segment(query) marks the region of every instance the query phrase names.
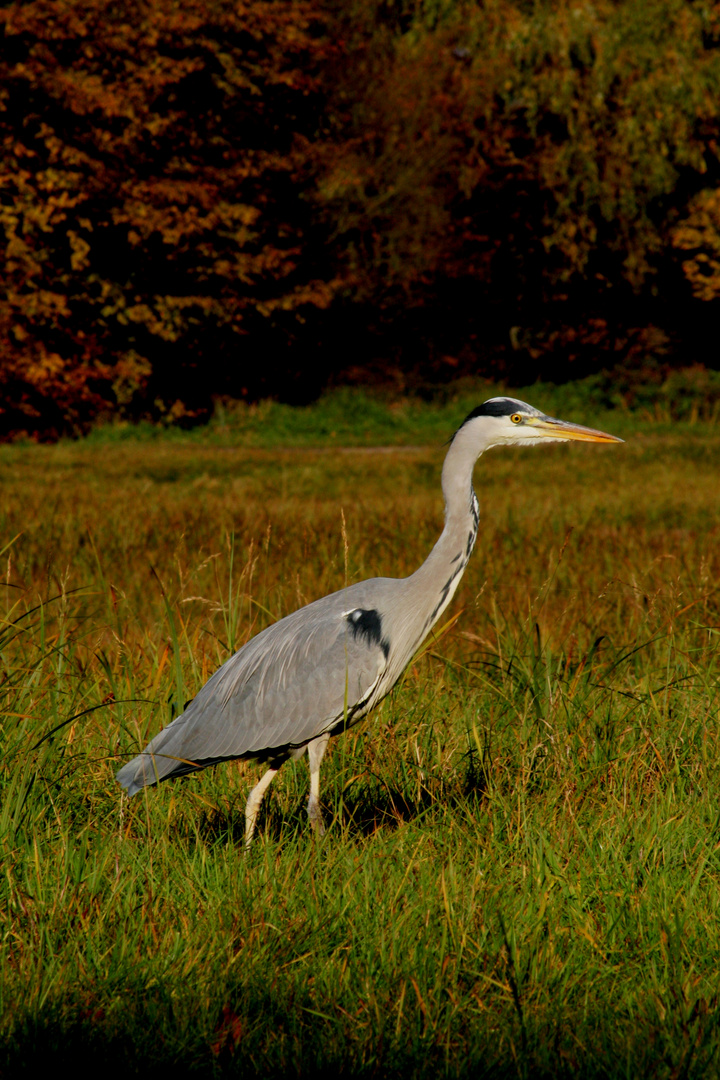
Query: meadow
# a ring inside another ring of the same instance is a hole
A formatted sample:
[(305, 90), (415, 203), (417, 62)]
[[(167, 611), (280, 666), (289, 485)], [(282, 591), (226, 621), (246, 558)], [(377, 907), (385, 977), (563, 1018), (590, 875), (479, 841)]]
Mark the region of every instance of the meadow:
[(376, 714), (332, 744), (321, 774), (326, 836), (314, 837), (306, 823), (307, 762), (285, 765), (263, 805), (254, 848), (242, 854), (244, 799), (259, 770), (253, 763), (228, 763), (125, 799), (113, 773), (173, 716), (229, 654), (269, 622), (327, 592), (368, 576), (409, 574), (423, 560), (442, 528), (441, 445), (468, 410), (458, 400), (373, 422), (360, 399), (352, 440), (341, 425), (310, 409), (284, 436), (257, 415), (254, 433), (226, 417), (202, 434), (112, 428), (79, 442), (0, 446), (2, 583), (0, 763), (0, 1077), (77, 1067), (102, 1069), (104, 1075), (430, 1077), (701, 1077), (720, 1070), (720, 785), (718, 773), (720, 682), (719, 426), (558, 407), (557, 413), (625, 436), (625, 445), (491, 450), (475, 469), (482, 523), (475, 552), (447, 617)]

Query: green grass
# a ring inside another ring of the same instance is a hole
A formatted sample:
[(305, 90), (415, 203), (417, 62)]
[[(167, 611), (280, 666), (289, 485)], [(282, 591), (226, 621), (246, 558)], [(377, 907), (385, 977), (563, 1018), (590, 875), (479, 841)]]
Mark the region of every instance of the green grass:
[(637, 383), (637, 374), (604, 373), (562, 385), (539, 382), (530, 387), (515, 388), (481, 379), (463, 379), (434, 390), (430, 401), (413, 394), (405, 397), (379, 389), (372, 392), (344, 386), (325, 393), (317, 402), (303, 408), (267, 400), (250, 406), (237, 401), (228, 406), (219, 403), (210, 422), (191, 430), (118, 420), (96, 427), (87, 438), (92, 445), (123, 442), (154, 441), (248, 448), (336, 447), (390, 445), (427, 445), (444, 443), (459, 421), (484, 399), (506, 393), (530, 402), (553, 416), (570, 416), (577, 422), (600, 426), (613, 423), (616, 434), (674, 434), (717, 425), (720, 420), (720, 373), (702, 368), (685, 368), (650, 383)]
[(265, 801), (253, 851), (241, 854), (244, 799), (258, 767), (234, 762), (123, 800), (113, 774), (248, 636), (300, 604), (364, 576), (408, 574), (423, 559), (441, 528), (440, 446), (466, 407), (450, 402), (446, 427), (429, 448), (399, 448), (391, 452), (255, 449), (215, 436), (96, 438), (76, 444), (0, 447), (5, 609), (0, 635), (3, 688), (0, 740), (0, 1076), (92, 1066), (108, 1074), (284, 1076), (710, 1077), (718, 1073), (720, 953), (720, 787), (718, 773), (720, 626), (719, 430), (700, 423), (668, 430), (639, 421), (554, 410), (629, 435), (625, 446), (491, 451), (478, 464), (475, 478), (483, 514), (478, 544), (452, 609), (461, 616), (421, 654), (374, 717), (334, 742), (322, 771), (327, 835), (318, 842), (306, 825), (307, 763), (285, 766)]

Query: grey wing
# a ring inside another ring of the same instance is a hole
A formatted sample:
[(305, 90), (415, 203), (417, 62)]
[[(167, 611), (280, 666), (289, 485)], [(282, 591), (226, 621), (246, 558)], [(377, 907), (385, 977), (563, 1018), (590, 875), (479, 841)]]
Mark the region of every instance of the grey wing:
[(144, 752), (118, 772), (117, 778), (130, 794), (155, 781), (225, 759), (263, 753), (269, 750), (301, 746), (362, 709), (379, 683), (387, 664), (389, 647), (382, 634), (382, 622), (377, 610), (352, 606), (352, 596), (343, 596), (344, 590), (293, 613), (254, 637), (213, 675), (184, 712), (153, 739)]

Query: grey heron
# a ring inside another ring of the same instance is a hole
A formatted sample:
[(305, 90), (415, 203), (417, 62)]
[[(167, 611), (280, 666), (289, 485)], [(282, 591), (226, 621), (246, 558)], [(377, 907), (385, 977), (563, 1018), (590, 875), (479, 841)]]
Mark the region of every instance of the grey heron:
[(223, 664), (181, 714), (152, 739), (146, 748), (116, 774), (129, 796), (152, 784), (230, 759), (255, 758), (269, 766), (247, 797), (245, 843), (249, 847), (263, 796), (283, 763), (308, 751), (310, 771), (309, 819), (314, 829), (323, 830), (318, 788), (320, 767), (329, 740), (368, 714), (388, 693), (452, 599), (475, 544), (480, 512), (472, 481), (475, 462), (488, 447), (577, 440), (604, 443), (622, 442), (617, 437), (589, 428), (555, 419), (514, 398), (494, 397), (472, 411), (452, 437), (442, 470), (442, 490), (445, 501), (444, 531), (420, 568), (407, 578), (378, 578), (361, 581), (310, 603), (261, 631)]

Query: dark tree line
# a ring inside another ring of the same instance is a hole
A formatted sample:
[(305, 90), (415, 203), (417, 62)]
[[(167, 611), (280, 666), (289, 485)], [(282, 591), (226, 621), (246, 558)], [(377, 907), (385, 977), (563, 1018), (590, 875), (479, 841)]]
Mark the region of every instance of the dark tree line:
[(516, 1), (348, 0), (33, 0), (0, 8), (0, 224), (4, 241), (0, 298), (0, 432), (52, 436), (112, 413), (202, 419), (218, 396), (307, 400), (332, 378), (397, 379), (417, 389), (472, 370), (526, 382), (536, 376), (570, 378), (604, 366), (718, 364), (711, 335), (720, 296), (720, 4), (685, 0)]

